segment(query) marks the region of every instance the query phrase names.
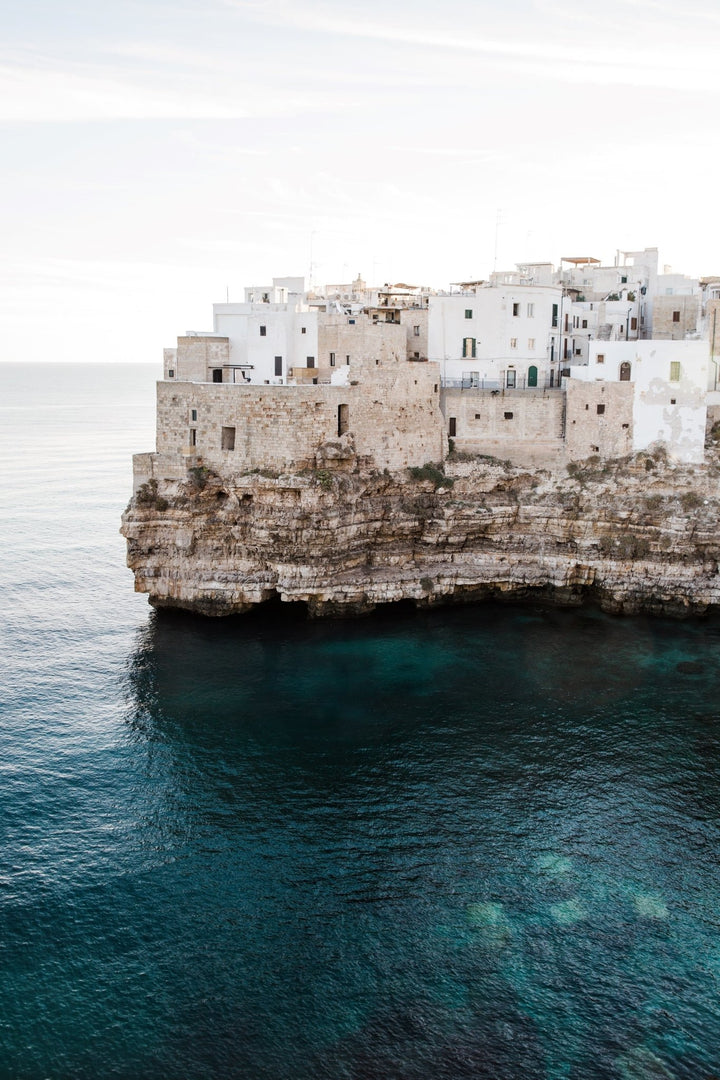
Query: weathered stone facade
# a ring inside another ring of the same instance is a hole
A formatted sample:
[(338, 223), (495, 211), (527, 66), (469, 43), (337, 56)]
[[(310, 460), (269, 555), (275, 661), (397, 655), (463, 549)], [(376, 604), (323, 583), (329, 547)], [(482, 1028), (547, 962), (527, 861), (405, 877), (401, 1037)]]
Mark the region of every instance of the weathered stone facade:
[(683, 340), (687, 334), (694, 334), (698, 329), (700, 314), (700, 299), (698, 295), (672, 295), (653, 297), (652, 330), (653, 338), (660, 339)]
[[(252, 469), (286, 470), (313, 467), (324, 455), (329, 468), (355, 454), (366, 467), (398, 469), (444, 457), (444, 426), (439, 404), (439, 373), (437, 365), (392, 360), (388, 361), (359, 359), (350, 368), (352, 379), (345, 385), (284, 386), (217, 385), (210, 383), (159, 382), (157, 390), (157, 453), (169, 463), (176, 455), (230, 474)], [(346, 447), (336, 452), (325, 445), (343, 437)], [(142, 480), (148, 462), (143, 454), (140, 475)]]
[(471, 389), (444, 389), (441, 401), (449, 435), (453, 439), (458, 450), (471, 453), (482, 453), (524, 464), (549, 465), (563, 461), (564, 447), (563, 436), (564, 430), (565, 396), (563, 390), (486, 390)]
[(570, 379), (565, 383), (566, 399), (566, 441), (568, 460), (584, 459), (596, 455), (606, 459), (624, 457), (632, 452), (634, 385), (629, 382), (586, 382)]
[(366, 315), (322, 314), (318, 324), (318, 365), (317, 376), (319, 382), (329, 381), (334, 370), (348, 364), (352, 373), (361, 361), (371, 358), (383, 364), (404, 359), (406, 355), (405, 332), (401, 326), (392, 323), (374, 322)]

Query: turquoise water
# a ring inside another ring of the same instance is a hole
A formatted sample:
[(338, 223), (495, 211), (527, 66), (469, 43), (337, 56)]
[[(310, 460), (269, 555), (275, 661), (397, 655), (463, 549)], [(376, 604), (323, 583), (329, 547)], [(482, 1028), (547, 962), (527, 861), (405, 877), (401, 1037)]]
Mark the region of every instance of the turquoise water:
[[(720, 803), (719, 623), (609, 619), (601, 614), (487, 606), (420, 615), (401, 613), (353, 623), (308, 623), (293, 609), (222, 622), (153, 613), (133, 589), (117, 524), (130, 487), (130, 453), (152, 447), (154, 369), (0, 366), (4, 475), (0, 495), (3, 526), (0, 769), (0, 1078), (206, 1078), (370, 1080), (677, 1077), (708, 1080), (720, 1071), (720, 879), (717, 862)], [(40, 404), (25, 408), (30, 386)]]

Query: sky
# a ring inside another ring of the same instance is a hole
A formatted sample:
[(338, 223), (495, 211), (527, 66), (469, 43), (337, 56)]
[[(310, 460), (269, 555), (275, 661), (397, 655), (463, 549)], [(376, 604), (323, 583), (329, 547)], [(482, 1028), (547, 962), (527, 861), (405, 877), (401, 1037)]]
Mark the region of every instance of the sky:
[(440, 287), (526, 262), (586, 254), (612, 263), (617, 251), (659, 247), (661, 265), (694, 276), (720, 272), (720, 222), (716, 192), (720, 150), (720, 9), (715, 0), (689, 0), (683, 7), (668, 0), (465, 0), (328, 3), (320, 0), (0, 0), (0, 229), (0, 361), (160, 362), (162, 349), (187, 330), (212, 330), (212, 302), (242, 299), (244, 285), (269, 283), (273, 276), (304, 275), (316, 285), (352, 280), (359, 272), (369, 283), (402, 282)]

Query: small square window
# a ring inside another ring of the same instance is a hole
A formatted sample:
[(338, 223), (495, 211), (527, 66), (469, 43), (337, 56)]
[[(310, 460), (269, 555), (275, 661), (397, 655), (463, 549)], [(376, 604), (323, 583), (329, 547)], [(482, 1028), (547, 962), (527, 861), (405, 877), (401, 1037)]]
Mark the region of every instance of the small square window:
[(597, 414), (598, 415), (603, 415), (605, 412), (605, 405), (604, 403), (602, 404), (597, 404), (596, 408)]
[(419, 359), (420, 357), (420, 353), (416, 351), (413, 355), (414, 359)]
[(481, 414), (477, 413), (476, 413), (474, 418), (477, 420), (481, 419)]
[(679, 323), (680, 321), (680, 311), (678, 310), (674, 310), (673, 313), (673, 322), (675, 323)]
[(465, 309), (465, 318), (468, 319), (472, 319), (473, 315), (473, 313), (472, 309)]
[(301, 334), (306, 334), (306, 327), (302, 326), (304, 327), (301, 327)]
[(266, 336), (266, 326), (262, 324), (259, 328), (260, 336)]
[(604, 354), (597, 354), (596, 361), (598, 364), (602, 364), (605, 362), (605, 358)]
[(351, 325), (355, 325), (356, 321), (354, 318), (350, 318), (347, 322)]
[(314, 368), (315, 364), (315, 360), (314, 356), (308, 356), (306, 359), (306, 366), (309, 368)]
[(168, 378), (172, 379), (175, 377), (175, 373), (174, 369), (169, 369), (168, 372)]
[(674, 405), (677, 403), (677, 399), (675, 398), (671, 398), (670, 400), (670, 404), (673, 405)]
[(506, 411), (505, 413), (504, 411), (504, 419), (507, 420), (512, 420), (514, 415), (510, 410), (510, 412)]

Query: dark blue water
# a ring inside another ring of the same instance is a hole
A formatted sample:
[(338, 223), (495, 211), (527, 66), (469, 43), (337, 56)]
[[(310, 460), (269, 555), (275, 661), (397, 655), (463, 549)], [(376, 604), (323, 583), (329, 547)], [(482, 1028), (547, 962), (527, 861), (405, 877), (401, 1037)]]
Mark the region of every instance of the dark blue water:
[(597, 613), (482, 607), (343, 623), (307, 623), (292, 610), (217, 622), (152, 612), (133, 589), (117, 527), (130, 487), (129, 454), (152, 447), (154, 370), (139, 368), (0, 367), (3, 649), (0, 748), (0, 1078), (216, 1078), (365, 1080), (587, 1078), (708, 1080), (720, 1071), (720, 791), (719, 624), (610, 619)]

